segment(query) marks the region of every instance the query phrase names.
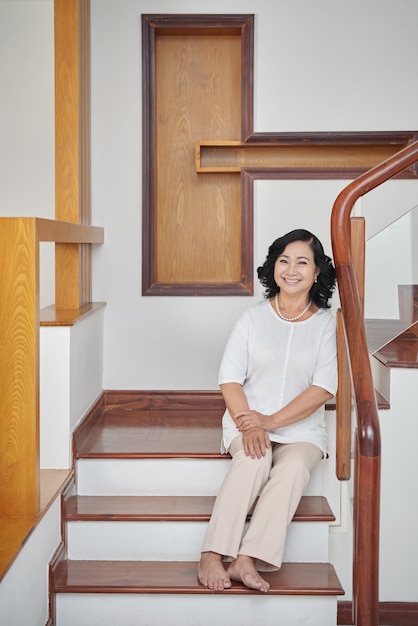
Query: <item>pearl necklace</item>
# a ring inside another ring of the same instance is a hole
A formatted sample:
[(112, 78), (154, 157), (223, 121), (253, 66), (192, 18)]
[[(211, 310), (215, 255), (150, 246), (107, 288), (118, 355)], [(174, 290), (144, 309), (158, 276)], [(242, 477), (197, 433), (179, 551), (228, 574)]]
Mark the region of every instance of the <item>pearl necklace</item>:
[(276, 311), (278, 315), (282, 320), (290, 322), (296, 321), (302, 317), (307, 312), (310, 307), (312, 303), (312, 300), (309, 300), (308, 304), (304, 310), (298, 315), (296, 317), (290, 318), (283, 316), (280, 310), (278, 302), (278, 294), (276, 294), (275, 299), (275, 305)]

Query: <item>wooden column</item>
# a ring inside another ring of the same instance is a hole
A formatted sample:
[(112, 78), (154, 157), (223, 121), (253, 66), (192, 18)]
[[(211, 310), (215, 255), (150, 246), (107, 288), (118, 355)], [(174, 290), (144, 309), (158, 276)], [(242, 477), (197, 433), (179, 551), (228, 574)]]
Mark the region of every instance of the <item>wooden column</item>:
[(39, 386), (38, 375), (39, 313), (39, 246), (36, 235), (36, 218), (2, 218), (0, 225), (0, 431), (0, 517), (26, 517), (36, 515), (39, 510)]
[[(91, 224), (90, 171), (90, 0), (54, 0), (55, 72), (55, 219), (84, 224)], [(55, 301), (57, 309), (77, 309), (91, 301), (91, 246), (87, 244), (80, 244), (57, 243), (55, 256), (56, 268), (56, 294)]]

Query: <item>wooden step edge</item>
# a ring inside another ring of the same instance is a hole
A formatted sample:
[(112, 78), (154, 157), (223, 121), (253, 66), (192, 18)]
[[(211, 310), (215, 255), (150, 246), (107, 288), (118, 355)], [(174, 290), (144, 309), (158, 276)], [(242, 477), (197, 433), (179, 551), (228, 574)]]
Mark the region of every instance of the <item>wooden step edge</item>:
[(76, 451), (74, 456), (76, 460), (111, 459), (115, 460), (150, 459), (201, 459), (205, 460), (210, 459), (229, 459), (231, 456), (215, 452), (139, 452), (88, 452)]
[(392, 369), (418, 369), (418, 351), (416, 346), (417, 340), (415, 339), (413, 343), (412, 349), (409, 350), (409, 357), (405, 359), (406, 350), (402, 351), (402, 345), (397, 345), (395, 350), (391, 344), (373, 353), (373, 356), (386, 367)]
[[(66, 560), (59, 563), (52, 578), (52, 589), (53, 593), (126, 594), (211, 594), (216, 593), (202, 586), (197, 579), (197, 563), (182, 561), (76, 561)], [(278, 572), (263, 573), (263, 577), (270, 583), (269, 595), (339, 596), (344, 595), (344, 591), (332, 565), (328, 563), (293, 563), (285, 562)], [(231, 588), (220, 592), (224, 595), (253, 595), (261, 593), (248, 588), (241, 583), (233, 581)]]
[[(66, 500), (64, 514), (66, 521), (138, 521), (142, 522), (159, 521), (206, 522), (210, 519), (215, 500), (215, 496), (82, 496), (72, 495)], [(294, 517), (293, 522), (335, 522), (335, 517), (324, 496), (303, 496)]]

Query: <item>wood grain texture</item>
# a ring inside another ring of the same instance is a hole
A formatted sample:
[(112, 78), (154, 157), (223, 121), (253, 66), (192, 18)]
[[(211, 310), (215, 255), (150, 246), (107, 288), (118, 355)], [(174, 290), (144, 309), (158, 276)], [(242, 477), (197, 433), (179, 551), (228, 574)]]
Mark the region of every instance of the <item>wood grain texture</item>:
[(107, 455), (113, 458), (221, 458), (220, 450), (222, 409), (193, 412), (173, 409), (173, 410), (110, 409), (97, 413), (86, 437), (76, 450), (77, 458), (97, 458)]
[[(199, 594), (213, 594), (214, 592), (200, 585), (197, 578), (197, 563), (191, 562), (99, 561), (70, 561), (65, 560), (57, 564), (53, 577), (53, 592), (58, 593), (149, 593), (168, 594), (172, 593)], [(301, 563), (284, 563), (279, 571), (262, 574), (270, 584), (269, 595), (343, 595), (344, 592), (331, 564)], [(242, 594), (249, 595), (260, 593), (247, 587), (242, 584), (234, 581), (231, 588), (220, 592), (224, 595)]]
[(346, 348), (344, 325), (340, 308), (336, 315), (337, 325), (337, 347), (338, 369), (338, 388), (336, 400), (336, 422), (337, 426), (336, 447), (336, 475), (339, 480), (349, 480), (351, 476), (351, 450), (352, 412), (352, 392), (350, 371)]
[[(70, 497), (66, 503), (65, 515), (66, 521), (191, 521), (209, 521), (215, 500), (214, 496), (74, 496)], [(294, 515), (293, 521), (330, 522), (335, 521), (335, 517), (330, 509), (326, 499), (322, 496), (303, 496)]]
[(314, 169), (333, 168), (337, 169), (358, 168), (370, 168), (397, 152), (395, 146), (351, 146), (334, 144), (324, 145), (276, 145), (273, 141), (265, 145), (254, 144), (250, 143), (236, 145), (232, 142), (204, 142), (198, 143), (196, 168), (198, 172), (239, 172), (244, 168), (258, 168), (262, 167), (279, 168), (305, 168)]
[[(54, 16), (55, 96), (55, 219), (69, 222), (89, 224), (91, 219), (90, 160), (90, 0), (54, 0)], [(81, 246), (74, 243), (58, 243), (55, 249), (56, 279), (55, 294), (57, 308), (70, 309), (78, 309), (91, 300), (91, 246)]]
[[(171, 391), (135, 391), (107, 391), (81, 424), (74, 434), (74, 446), (77, 457), (88, 458), (99, 458), (104, 455), (113, 458), (220, 458), (221, 421), (225, 406), (220, 392)], [(328, 403), (325, 410), (335, 410), (335, 403)], [(388, 408), (388, 404), (382, 399), (381, 408)], [(347, 442), (346, 453), (349, 457), (350, 446)]]
[(69, 240), (73, 238), (84, 241), (103, 241), (103, 230), (72, 223), (64, 223), (36, 218), (0, 218), (0, 291), (2, 295), (0, 304), (0, 515), (23, 517), (36, 515), (39, 509), (39, 327), (40, 323), (39, 300), (39, 241)]
[(195, 172), (194, 147), (201, 136), (220, 138), (226, 136), (239, 139), (241, 127), (241, 101), (240, 68), (241, 42), (239, 36), (175, 35), (156, 37), (156, 169), (157, 173), (156, 196), (156, 281), (166, 283), (196, 283), (239, 282), (241, 275), (241, 242), (240, 177), (226, 174), (215, 179), (208, 177), (198, 177)]
[[(416, 626), (418, 623), (418, 602), (380, 602), (378, 606), (379, 620), (379, 625), (395, 626)], [(354, 624), (352, 620), (353, 610), (352, 602), (346, 601), (338, 601), (337, 624), (343, 626)]]
[(345, 328), (358, 423), (355, 453), (353, 598), (354, 621), (359, 626), (376, 626), (379, 622), (378, 608), (379, 594), (379, 549), (381, 449), (380, 428), (363, 318), (362, 302), (353, 264), (351, 239), (350, 216), (356, 201), (362, 196), (406, 169), (412, 167), (418, 160), (418, 142), (414, 142), (388, 159), (351, 182), (339, 195), (334, 204), (331, 216), (331, 237)]
[(366, 226), (364, 217), (351, 217), (350, 221), (351, 235), (351, 254), (353, 261), (353, 266), (356, 279), (362, 314), (364, 314), (364, 300), (365, 278), (365, 244), (366, 240), (365, 233)]
[(239, 174), (225, 173), (215, 176), (197, 176), (195, 165), (196, 143), (203, 138), (219, 140), (226, 136), (237, 141), (252, 128), (252, 99), (253, 15), (160, 16), (144, 15), (142, 23), (143, 35), (143, 126), (144, 132), (143, 155), (143, 180), (148, 182), (144, 185), (143, 204), (143, 295), (250, 295), (252, 291), (252, 222), (241, 210), (241, 183)]
[(58, 309), (53, 305), (41, 309), (40, 314), (40, 326), (73, 326), (89, 315), (106, 306), (106, 304), (104, 303), (97, 302), (88, 304), (76, 310), (72, 309), (67, 310), (65, 309)]
[[(341, 308), (337, 312), (337, 338), (338, 372), (337, 415), (336, 467), (337, 477), (341, 480), (349, 480), (351, 475), (352, 414), (353, 408), (351, 375), (346, 342), (344, 323)], [(355, 274), (357, 282), (362, 312), (364, 308), (365, 254), (365, 218), (350, 218), (351, 238), (351, 249)]]
[(79, 25), (79, 0), (54, 0), (54, 47), (55, 69), (55, 166), (56, 170), (55, 185), (56, 219), (72, 222), (79, 223), (80, 165), (80, 145), (79, 140), (80, 124)]
[(225, 404), (220, 390), (204, 391), (176, 390), (107, 390), (104, 392), (106, 409), (164, 409), (170, 411), (174, 409), (186, 411), (218, 410), (223, 412), (225, 409)]
[[(387, 367), (394, 368), (418, 368), (418, 342), (416, 334), (416, 327), (414, 327), (415, 332), (411, 329), (403, 333), (374, 352), (374, 357)], [(370, 323), (368, 327), (370, 330)]]
[(68, 243), (73, 244), (90, 243), (101, 244), (104, 240), (104, 231), (103, 227), (72, 223), (55, 220), (51, 220), (40, 218), (36, 218), (37, 236), (39, 241), (46, 242)]
[(39, 337), (39, 251), (36, 239), (36, 221), (32, 218), (2, 218), (0, 222), (0, 433), (0, 516), (35, 516), (39, 510), (39, 384), (38, 371)]

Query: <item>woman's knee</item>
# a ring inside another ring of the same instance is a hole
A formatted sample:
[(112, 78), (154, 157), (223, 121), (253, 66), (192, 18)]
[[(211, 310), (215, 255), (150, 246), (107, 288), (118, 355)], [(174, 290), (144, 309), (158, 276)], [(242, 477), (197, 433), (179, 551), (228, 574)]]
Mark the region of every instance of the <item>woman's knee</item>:
[(232, 459), (231, 466), (231, 470), (239, 472), (242, 476), (252, 477), (257, 478), (263, 482), (267, 482), (272, 466), (272, 456), (271, 449), (267, 449), (265, 455), (258, 458), (253, 458), (247, 455), (243, 449), (236, 451)]
[(285, 444), (279, 450), (275, 450), (273, 463), (273, 467), (271, 471), (271, 475), (285, 472), (301, 479), (307, 483), (309, 480), (312, 469), (316, 466), (322, 455), (320, 449), (312, 444)]

